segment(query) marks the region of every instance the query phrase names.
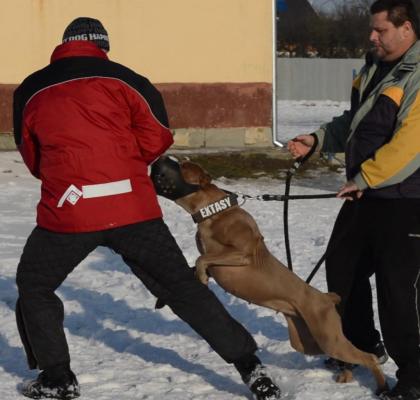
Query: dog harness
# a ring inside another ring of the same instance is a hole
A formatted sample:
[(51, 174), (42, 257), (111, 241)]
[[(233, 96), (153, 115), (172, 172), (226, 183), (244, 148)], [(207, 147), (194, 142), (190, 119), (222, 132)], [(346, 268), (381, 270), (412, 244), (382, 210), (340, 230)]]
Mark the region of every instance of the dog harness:
[(199, 211), (192, 215), (193, 221), (198, 224), (211, 217), (228, 209), (238, 205), (237, 195), (231, 193), (230, 195), (199, 209)]

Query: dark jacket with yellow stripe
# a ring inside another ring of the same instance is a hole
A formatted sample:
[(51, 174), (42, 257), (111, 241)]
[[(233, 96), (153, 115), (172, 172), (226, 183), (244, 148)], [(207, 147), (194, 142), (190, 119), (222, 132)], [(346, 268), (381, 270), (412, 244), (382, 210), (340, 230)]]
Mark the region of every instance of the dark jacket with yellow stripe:
[(352, 84), (351, 109), (316, 131), (324, 152), (345, 152), (347, 178), (354, 180), (360, 189), (365, 190), (365, 196), (384, 198), (420, 198), (420, 41), (417, 41), (407, 52), (400, 61), (370, 93), (362, 103), (364, 92), (378, 67), (378, 61), (372, 60), (367, 62)]

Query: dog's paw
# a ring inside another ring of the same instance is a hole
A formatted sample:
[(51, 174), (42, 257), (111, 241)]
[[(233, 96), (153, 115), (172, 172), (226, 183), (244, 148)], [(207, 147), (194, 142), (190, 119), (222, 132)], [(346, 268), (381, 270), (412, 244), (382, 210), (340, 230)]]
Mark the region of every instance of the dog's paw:
[(208, 285), (209, 278), (206, 272), (207, 271), (205, 271), (201, 273), (197, 273), (196, 275), (199, 281), (205, 285)]
[(351, 370), (348, 369), (344, 369), (338, 373), (336, 377), (336, 382), (339, 383), (348, 383), (353, 381), (353, 374)]
[(207, 273), (207, 268), (198, 266), (195, 269), (195, 274), (198, 280), (202, 283), (206, 285), (208, 284), (209, 278), (208, 274)]
[(207, 264), (203, 261), (202, 257), (199, 257), (196, 261), (195, 273), (197, 277), (200, 282), (206, 285), (208, 284), (209, 276), (207, 273)]

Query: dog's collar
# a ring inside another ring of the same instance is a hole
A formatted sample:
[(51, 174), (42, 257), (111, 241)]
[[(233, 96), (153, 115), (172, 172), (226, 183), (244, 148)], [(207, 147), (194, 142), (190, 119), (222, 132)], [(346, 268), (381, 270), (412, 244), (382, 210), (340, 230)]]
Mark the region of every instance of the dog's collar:
[(192, 215), (193, 221), (198, 224), (207, 219), (219, 213), (237, 205), (238, 206), (237, 195), (231, 193), (230, 195), (199, 209), (199, 211)]

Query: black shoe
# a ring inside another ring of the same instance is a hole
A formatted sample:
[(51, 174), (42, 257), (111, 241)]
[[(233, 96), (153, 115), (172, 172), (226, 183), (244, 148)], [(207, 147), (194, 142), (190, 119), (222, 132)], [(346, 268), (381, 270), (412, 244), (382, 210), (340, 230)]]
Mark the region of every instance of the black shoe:
[(378, 396), (383, 400), (420, 400), (420, 384), (416, 386), (398, 381), (396, 385), (392, 390), (384, 392)]
[(244, 380), (253, 394), (254, 400), (275, 400), (280, 399), (281, 395), (281, 391), (279, 387), (274, 383), (272, 379), (268, 374), (265, 367), (259, 363), (254, 370)]
[(371, 352), (372, 353), (376, 355), (380, 364), (382, 365), (386, 363), (389, 358), (388, 353), (387, 353), (383, 342), (381, 341), (379, 341), (374, 347)]
[[(349, 369), (351, 370), (358, 366), (355, 364), (348, 363), (331, 357), (324, 360), (324, 364), (328, 369), (341, 371), (345, 369)], [(377, 357), (380, 364), (385, 364), (389, 357), (387, 353), (384, 345), (382, 341), (379, 341), (369, 352), (373, 354)]]
[(27, 382), (22, 389), (22, 394), (27, 397), (35, 399), (51, 398), (55, 399), (68, 400), (76, 398), (80, 396), (80, 388), (76, 377), (72, 371), (69, 371), (66, 376), (60, 379), (50, 380), (44, 370), (38, 375), (37, 379)]

